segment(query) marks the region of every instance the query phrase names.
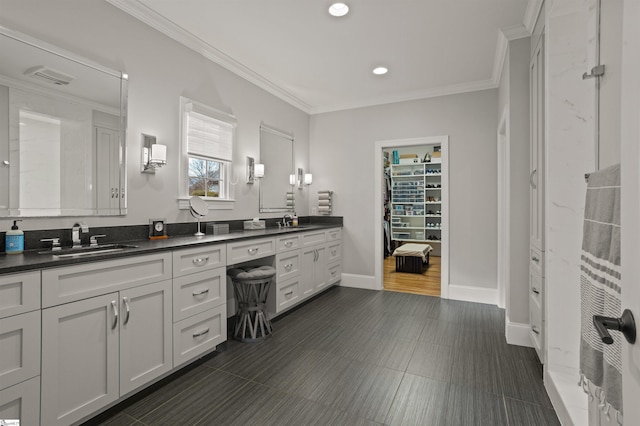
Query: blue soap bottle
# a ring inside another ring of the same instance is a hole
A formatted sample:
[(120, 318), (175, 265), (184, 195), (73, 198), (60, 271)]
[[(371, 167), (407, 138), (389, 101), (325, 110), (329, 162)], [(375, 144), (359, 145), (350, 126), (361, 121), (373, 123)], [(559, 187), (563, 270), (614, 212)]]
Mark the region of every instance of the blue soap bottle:
[(14, 220), (13, 225), (10, 230), (6, 232), (5, 243), (5, 249), (7, 254), (19, 254), (23, 253), (24, 249), (24, 235), (23, 231), (18, 228), (17, 223), (18, 220)]

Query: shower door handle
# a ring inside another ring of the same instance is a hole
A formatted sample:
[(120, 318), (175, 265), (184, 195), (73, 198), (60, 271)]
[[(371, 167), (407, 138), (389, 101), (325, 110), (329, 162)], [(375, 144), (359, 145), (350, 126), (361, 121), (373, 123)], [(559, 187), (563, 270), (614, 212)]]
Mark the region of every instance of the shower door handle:
[(633, 315), (630, 310), (625, 309), (620, 318), (607, 317), (596, 315), (593, 316), (593, 323), (603, 343), (608, 344), (613, 344), (613, 339), (608, 330), (608, 329), (622, 332), (628, 342), (631, 344), (635, 343), (636, 337), (636, 327)]

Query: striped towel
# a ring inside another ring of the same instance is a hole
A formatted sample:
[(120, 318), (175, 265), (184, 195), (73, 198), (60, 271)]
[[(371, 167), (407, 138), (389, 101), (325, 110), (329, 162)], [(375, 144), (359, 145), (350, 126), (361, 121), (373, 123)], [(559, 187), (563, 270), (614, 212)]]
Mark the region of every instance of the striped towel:
[(580, 358), (581, 384), (585, 390), (596, 388), (595, 395), (599, 400), (601, 409), (608, 414), (620, 419), (622, 412), (622, 350), (623, 334), (617, 331), (610, 331), (615, 343), (609, 345), (603, 344), (592, 322), (594, 314), (610, 317), (621, 317), (620, 232), (620, 164), (589, 174), (585, 209), (580, 280), (581, 302), (581, 327)]

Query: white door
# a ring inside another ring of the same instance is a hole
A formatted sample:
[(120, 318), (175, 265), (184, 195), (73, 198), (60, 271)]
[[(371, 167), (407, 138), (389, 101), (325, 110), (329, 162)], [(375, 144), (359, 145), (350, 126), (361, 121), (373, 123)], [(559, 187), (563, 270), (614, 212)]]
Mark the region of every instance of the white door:
[[(621, 204), (622, 244), (621, 250), (622, 281), (622, 308), (630, 309), (635, 317), (637, 326), (640, 322), (640, 238), (640, 76), (640, 20), (640, 3), (636, 0), (624, 0), (623, 27), (622, 114), (621, 153), (622, 163)], [(623, 405), (625, 425), (640, 425), (640, 350), (640, 340), (632, 346), (625, 341), (623, 345)]]

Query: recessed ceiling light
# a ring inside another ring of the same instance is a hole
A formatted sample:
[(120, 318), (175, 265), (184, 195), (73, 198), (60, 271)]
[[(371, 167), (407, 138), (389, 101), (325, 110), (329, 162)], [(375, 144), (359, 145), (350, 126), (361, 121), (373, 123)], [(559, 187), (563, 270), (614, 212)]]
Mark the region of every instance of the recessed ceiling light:
[(329, 12), (332, 16), (339, 17), (345, 16), (348, 12), (349, 11), (349, 7), (344, 3), (338, 3), (340, 2), (332, 4), (329, 8)]
[(387, 73), (388, 71), (388, 69), (386, 67), (380, 66), (373, 69), (373, 73), (377, 75), (383, 75)]

